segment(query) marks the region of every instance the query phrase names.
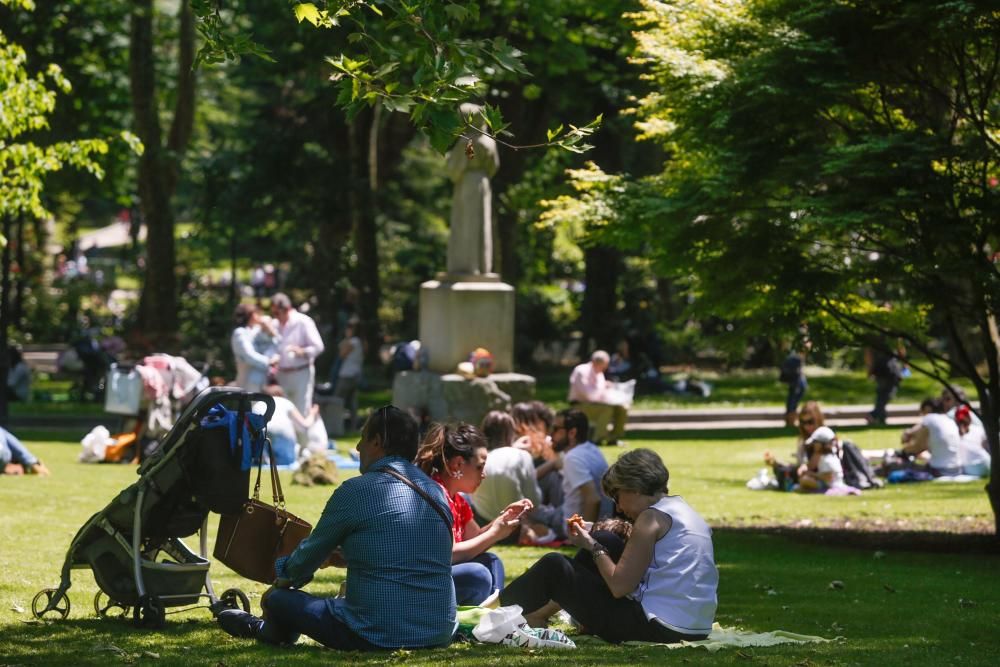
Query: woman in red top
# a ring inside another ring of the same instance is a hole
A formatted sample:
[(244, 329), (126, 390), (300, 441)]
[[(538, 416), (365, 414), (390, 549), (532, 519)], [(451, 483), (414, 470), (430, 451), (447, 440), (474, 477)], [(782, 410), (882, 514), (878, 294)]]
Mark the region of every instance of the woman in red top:
[(497, 556), (487, 551), (492, 545), (508, 536), (519, 527), (521, 514), (532, 507), (532, 501), (525, 499), (512, 503), (494, 520), (482, 528), (474, 521), (472, 509), (464, 495), (473, 493), (485, 477), (484, 471), (487, 455), (486, 439), (476, 427), (463, 423), (455, 425), (433, 424), (416, 455), (415, 464), (442, 486), (448, 499), (453, 517), (453, 574), (457, 605), (478, 605), (496, 591), (503, 588), (504, 572), (502, 563)]

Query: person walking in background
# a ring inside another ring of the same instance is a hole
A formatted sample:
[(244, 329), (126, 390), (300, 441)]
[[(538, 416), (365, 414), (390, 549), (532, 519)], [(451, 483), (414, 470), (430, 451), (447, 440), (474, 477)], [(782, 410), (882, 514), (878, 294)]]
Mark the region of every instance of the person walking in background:
[(235, 328), (231, 336), (231, 348), (234, 356), (237, 373), (233, 384), (247, 391), (260, 392), (266, 383), (270, 367), (278, 362), (277, 348), (280, 338), (272, 321), (268, 318), (263, 318), (255, 305), (242, 303), (236, 307), (234, 314)]
[(782, 363), (780, 369), (779, 381), (787, 385), (788, 389), (786, 398), (785, 421), (787, 427), (796, 427), (797, 408), (805, 393), (808, 385), (804, 370), (805, 357), (808, 346), (808, 341), (801, 351), (792, 349)]
[[(608, 353), (602, 350), (596, 350), (591, 356), (591, 360), (575, 367), (570, 376), (569, 383), (568, 401), (584, 413), (593, 426), (593, 441), (598, 444), (616, 444), (624, 435), (627, 416), (626, 406), (608, 402), (608, 386), (604, 373), (611, 362)], [(580, 434), (581, 441), (590, 438), (589, 434)], [(608, 425), (612, 423), (612, 431), (608, 432)]]
[(874, 379), (876, 384), (876, 397), (873, 409), (866, 418), (867, 422), (871, 424), (885, 424), (887, 419), (887, 405), (895, 395), (904, 375), (904, 368), (905, 350), (902, 346), (898, 347), (895, 353), (890, 351), (887, 343), (883, 340), (878, 340), (864, 350), (865, 362), (868, 375)]
[(357, 415), (357, 391), (361, 380), (364, 356), (364, 347), (360, 338), (356, 334), (356, 323), (352, 321), (346, 325), (343, 338), (338, 346), (338, 353), (340, 361), (334, 395), (342, 399), (344, 408), (348, 411), (351, 429), (355, 428)]
[(315, 359), (324, 351), (324, 344), (314, 321), (307, 315), (296, 310), (292, 305), (288, 296), (281, 292), (274, 294), (271, 300), (271, 311), (278, 323), (278, 332), (281, 337), (278, 350), (277, 379), (287, 398), (293, 402), (300, 413), (307, 414), (313, 402), (313, 392), (315, 381)]

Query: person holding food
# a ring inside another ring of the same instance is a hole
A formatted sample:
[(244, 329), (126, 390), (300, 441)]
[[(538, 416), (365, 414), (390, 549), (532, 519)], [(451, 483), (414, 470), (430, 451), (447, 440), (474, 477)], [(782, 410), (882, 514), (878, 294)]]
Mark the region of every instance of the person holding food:
[(478, 525), (473, 516), (473, 511), (463, 494), (473, 494), (484, 480), (487, 455), (486, 437), (475, 427), (465, 423), (454, 425), (436, 424), (432, 426), (417, 453), (414, 463), (444, 489), (453, 517), (453, 575), (457, 605), (478, 605), (504, 585), (504, 569), (501, 559), (486, 550), (519, 528), (521, 515), (533, 507), (532, 500), (522, 499), (511, 503), (493, 520), (483, 527)]
[[(717, 606), (718, 571), (715, 564), (711, 530), (702, 518), (680, 497), (668, 495), (669, 472), (658, 454), (646, 448), (626, 452), (603, 475), (602, 488), (614, 501), (619, 511), (635, 521), (621, 557), (617, 559), (592, 535), (582, 517), (569, 517), (568, 539), (582, 550), (574, 559), (559, 553), (548, 553), (500, 593), (500, 605), (521, 605), (526, 621), (533, 627), (543, 627), (554, 612), (564, 608), (585, 630), (609, 642), (642, 641), (669, 643), (706, 639), (711, 630)], [(593, 567), (583, 565), (583, 555), (589, 556)]]

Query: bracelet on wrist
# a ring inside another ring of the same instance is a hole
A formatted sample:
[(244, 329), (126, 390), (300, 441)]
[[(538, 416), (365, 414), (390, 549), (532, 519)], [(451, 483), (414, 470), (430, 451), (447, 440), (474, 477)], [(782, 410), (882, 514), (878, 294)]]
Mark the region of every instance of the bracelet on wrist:
[(603, 555), (608, 555), (608, 550), (601, 546), (596, 546), (592, 551), (592, 558), (596, 561), (599, 557)]

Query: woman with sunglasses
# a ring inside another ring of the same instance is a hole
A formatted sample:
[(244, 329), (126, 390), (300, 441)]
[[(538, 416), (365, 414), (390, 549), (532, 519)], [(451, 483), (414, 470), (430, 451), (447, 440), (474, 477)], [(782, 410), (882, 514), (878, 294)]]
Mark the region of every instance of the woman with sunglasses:
[[(646, 448), (625, 452), (606, 472), (601, 482), (605, 493), (614, 500), (619, 511), (635, 521), (629, 539), (617, 560), (582, 524), (570, 521), (568, 539), (582, 550), (575, 559), (556, 552), (547, 554), (501, 592), (501, 605), (520, 605), (530, 626), (543, 626), (549, 616), (562, 607), (589, 632), (609, 642), (646, 641), (667, 643), (702, 640), (710, 633), (717, 606), (718, 571), (715, 565), (711, 530), (705, 522), (681, 497), (668, 495), (669, 472), (658, 454)], [(578, 557), (586, 553), (590, 564)]]
[(771, 467), (778, 482), (778, 490), (789, 490), (799, 481), (799, 476), (807, 470), (813, 448), (806, 446), (806, 442), (818, 428), (825, 425), (823, 413), (817, 401), (811, 400), (804, 403), (798, 415), (798, 426), (799, 432), (796, 449), (796, 461), (792, 464), (786, 464), (776, 459), (771, 451), (765, 451), (764, 456), (765, 463)]
[(521, 515), (533, 507), (531, 500), (522, 499), (510, 504), (492, 521), (482, 528), (474, 520), (473, 511), (465, 496), (476, 491), (485, 477), (485, 468), (487, 457), (487, 440), (480, 430), (466, 423), (454, 425), (432, 425), (413, 462), (443, 488), (453, 516), (453, 564), (452, 569), (457, 605), (478, 605), (504, 586), (504, 568), (499, 558), (486, 550), (519, 528)]

